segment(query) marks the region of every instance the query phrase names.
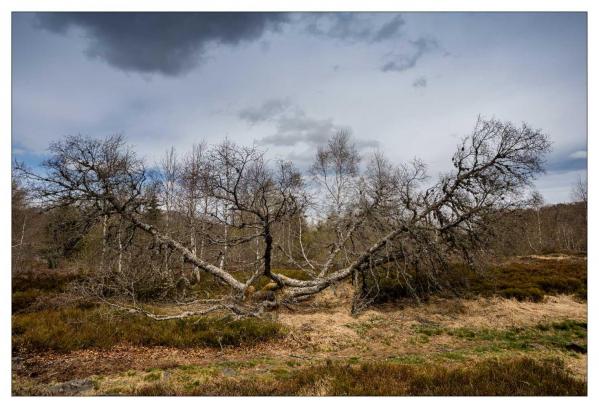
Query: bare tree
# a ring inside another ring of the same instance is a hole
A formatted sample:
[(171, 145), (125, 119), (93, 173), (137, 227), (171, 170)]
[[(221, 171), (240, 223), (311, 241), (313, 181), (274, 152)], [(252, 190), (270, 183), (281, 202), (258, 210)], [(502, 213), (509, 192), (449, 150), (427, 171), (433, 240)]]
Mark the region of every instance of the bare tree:
[(585, 216), (585, 223), (587, 222), (588, 212), (588, 183), (585, 178), (584, 182), (580, 175), (576, 183), (573, 187), (571, 193), (572, 200), (576, 202), (581, 202), (584, 204)]
[[(177, 195), (177, 183), (180, 171), (177, 156), (175, 149), (172, 147), (166, 151), (160, 163), (160, 178), (162, 197), (162, 202), (165, 208), (165, 224), (164, 229), (167, 234), (171, 234), (172, 222), (172, 217), (175, 207)], [(163, 264), (161, 269), (161, 273), (168, 275), (170, 271), (171, 253), (166, 248), (162, 248), (163, 256)]]
[(234, 239), (227, 237), (226, 232), (222, 243), (224, 247), (252, 242), (255, 238), (261, 238), (264, 249), (261, 259), (262, 268), (245, 283), (246, 287), (252, 284), (259, 276), (263, 275), (277, 281), (271, 270), (273, 243), (273, 226), (288, 217), (301, 211), (305, 203), (302, 180), (298, 171), (288, 162), (280, 162), (273, 168), (268, 166), (261, 152), (257, 151), (254, 147), (246, 148), (227, 142), (226, 146), (218, 146), (212, 153), (211, 158), (210, 195), (220, 201), (226, 210), (220, 214), (216, 211), (214, 215), (225, 228), (234, 228), (242, 234)]
[(175, 202), (177, 181), (179, 178), (179, 169), (177, 157), (175, 150), (173, 147), (166, 151), (160, 164), (162, 177), (161, 180), (162, 184), (163, 200), (166, 212), (166, 225), (165, 227), (168, 234), (170, 227), (170, 217), (173, 211)]
[(325, 202), (329, 204), (328, 212), (334, 216), (339, 217), (348, 209), (352, 202), (352, 196), (356, 194), (358, 175), (358, 167), (361, 159), (354, 144), (350, 140), (350, 134), (346, 131), (340, 131), (329, 139), (327, 144), (318, 148), (315, 161), (311, 168), (311, 173), (321, 190), (325, 196)]
[(535, 212), (536, 218), (536, 226), (537, 240), (538, 246), (536, 247), (529, 242), (532, 250), (538, 251), (542, 249), (543, 245), (541, 222), (540, 212), (544, 204), (544, 199), (540, 192), (535, 190), (532, 194), (530, 201), (530, 205)]
[[(317, 201), (317, 213), (325, 214), (332, 223), (336, 240), (330, 247), (330, 253), (317, 275), (322, 278), (331, 268), (338, 254), (344, 247), (361, 221), (361, 217), (354, 217), (351, 213), (355, 211), (359, 195), (359, 180), (358, 167), (361, 159), (354, 144), (350, 140), (349, 132), (340, 131), (330, 139), (326, 145), (318, 148), (315, 161), (310, 171), (319, 188), (321, 199)], [(346, 225), (349, 219), (350, 224)]]
[[(551, 145), (544, 134), (525, 125), (518, 128), (509, 123), (479, 119), (472, 133), (462, 141), (452, 159), (453, 169), (432, 182), (427, 178), (424, 165), (418, 161), (396, 168), (379, 153), (371, 159), (364, 174), (359, 173), (359, 157), (345, 134), (336, 135), (318, 152), (312, 173), (325, 193), (313, 200), (318, 206), (326, 202), (333, 229), (327, 255), (319, 256), (316, 250), (311, 258), (302, 236), (302, 222), (310, 201), (300, 173), (289, 162), (268, 163), (255, 147), (241, 147), (229, 142), (210, 150), (205, 194), (218, 204), (210, 214), (211, 219), (222, 228), (222, 233), (209, 235), (210, 245), (231, 248), (260, 244), (263, 253), (258, 259), (250, 255), (251, 275), (235, 273), (200, 256), (189, 246), (142, 219), (142, 210), (145, 204), (146, 173), (143, 164), (118, 136), (96, 141), (74, 136), (51, 146), (53, 157), (45, 163), (46, 174), (38, 174), (21, 166), (20, 171), (35, 187), (41, 201), (49, 206), (70, 205), (94, 208), (98, 214), (117, 214), (134, 227), (149, 234), (157, 241), (180, 253), (185, 260), (231, 288), (231, 294), (220, 299), (197, 299), (184, 311), (170, 315), (156, 315), (135, 305), (117, 303), (109, 299), (105, 301), (122, 308), (144, 313), (154, 319), (169, 319), (201, 314), (223, 309), (239, 315), (259, 315), (265, 308), (301, 301), (350, 277), (356, 285), (353, 312), (361, 311), (375, 292), (380, 270), (391, 267), (406, 275), (413, 269), (426, 273), (433, 281), (447, 269), (449, 261), (460, 258), (472, 263), (486, 249), (489, 221), (505, 210), (523, 205), (522, 192), (536, 174), (542, 171), (543, 157)], [(272, 270), (273, 254), (277, 250), (291, 262), (310, 272), (308, 279), (295, 279)], [(270, 280), (268, 296), (250, 296), (250, 289), (261, 276)], [(298, 241), (294, 249), (284, 244), (283, 225), (299, 225), (296, 229)]]
[(587, 183), (586, 179), (584, 180), (579, 176), (578, 180), (572, 188), (571, 195), (572, 200), (576, 202), (583, 202), (586, 206), (588, 199), (588, 194)]
[[(182, 208), (189, 231), (189, 245), (194, 256), (197, 256), (197, 236), (198, 224), (201, 224), (203, 231), (206, 220), (199, 217), (200, 207), (207, 195), (206, 188), (206, 179), (207, 165), (205, 156), (205, 145), (201, 143), (199, 144), (194, 144), (190, 153), (185, 157), (179, 177), (181, 189), (180, 205)], [(193, 272), (194, 277), (198, 282), (200, 279), (199, 268), (195, 266)], [(207, 209), (205, 208), (204, 215)], [(204, 239), (202, 234), (202, 240)]]
[[(13, 225), (12, 226), (12, 249), (23, 247), (25, 244), (25, 233), (27, 222), (27, 217), (24, 213), (27, 206), (26, 203), (27, 193), (14, 178), (11, 181), (11, 208)], [(18, 231), (18, 235), (14, 234)]]

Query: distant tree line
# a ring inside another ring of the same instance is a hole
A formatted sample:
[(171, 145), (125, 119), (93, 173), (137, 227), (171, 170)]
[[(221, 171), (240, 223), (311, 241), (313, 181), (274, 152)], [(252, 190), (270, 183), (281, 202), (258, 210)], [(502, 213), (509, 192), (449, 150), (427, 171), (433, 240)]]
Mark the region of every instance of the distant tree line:
[(496, 239), (492, 246), (495, 254), (506, 256), (537, 254), (562, 253), (586, 253), (587, 247), (587, 227), (586, 202), (575, 202), (546, 205), (522, 209), (505, 216), (496, 226)]

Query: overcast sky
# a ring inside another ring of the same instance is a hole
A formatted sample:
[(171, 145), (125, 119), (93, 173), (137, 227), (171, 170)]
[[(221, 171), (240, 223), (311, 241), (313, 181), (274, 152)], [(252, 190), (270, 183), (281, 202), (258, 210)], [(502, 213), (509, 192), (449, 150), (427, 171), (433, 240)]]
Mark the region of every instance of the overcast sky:
[(554, 144), (544, 175), (535, 183), (548, 202), (569, 201), (571, 187), (579, 177), (586, 178), (587, 148), (586, 13), (319, 13), (297, 14), (255, 13), (13, 13), (12, 23), (12, 148), (14, 157), (34, 165), (44, 159), (48, 143), (70, 133), (99, 137), (120, 132), (150, 164), (155, 163), (171, 144), (181, 153), (200, 140), (215, 144), (226, 137), (240, 144), (259, 144), (271, 158), (293, 159), (300, 168), (306, 168), (318, 145), (339, 129), (350, 130), (363, 155), (380, 149), (396, 163), (419, 157), (428, 164), (431, 177), (451, 167), (450, 158), (460, 138), (471, 131), (478, 116), (528, 124), (547, 133)]

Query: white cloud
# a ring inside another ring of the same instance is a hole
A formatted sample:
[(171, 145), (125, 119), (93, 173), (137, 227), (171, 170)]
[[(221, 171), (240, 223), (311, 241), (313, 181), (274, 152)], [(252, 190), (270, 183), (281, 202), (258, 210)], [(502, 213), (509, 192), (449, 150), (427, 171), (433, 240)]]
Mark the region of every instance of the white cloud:
[(585, 150), (579, 150), (574, 152), (569, 155), (569, 158), (574, 159), (586, 159), (587, 157), (587, 151)]

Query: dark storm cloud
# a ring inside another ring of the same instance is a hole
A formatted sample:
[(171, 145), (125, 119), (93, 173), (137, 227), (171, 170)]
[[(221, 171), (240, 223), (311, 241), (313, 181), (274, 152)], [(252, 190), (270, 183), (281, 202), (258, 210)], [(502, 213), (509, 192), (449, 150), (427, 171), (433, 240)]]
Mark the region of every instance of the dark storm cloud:
[(401, 27), (406, 23), (401, 15), (397, 14), (390, 20), (381, 25), (374, 22), (372, 18), (372, 14), (366, 13), (311, 13), (305, 15), (306, 25), (306, 31), (311, 34), (318, 37), (327, 38), (349, 42), (367, 42), (372, 43), (384, 41), (399, 35)]
[(413, 52), (405, 54), (399, 54), (392, 56), (391, 60), (384, 64), (380, 69), (384, 72), (391, 72), (389, 71), (401, 72), (413, 68), (420, 59), (426, 54), (438, 49), (438, 44), (435, 39), (422, 37), (414, 41), (410, 41), (410, 43), (413, 48)]
[[(105, 12), (72, 13), (68, 12), (53, 12), (49, 13), (36, 13), (36, 27), (64, 35), (73, 27), (83, 32), (87, 56), (100, 59), (121, 70), (152, 74), (157, 73), (169, 76), (176, 76), (186, 73), (199, 64), (205, 56), (207, 46), (212, 44), (237, 45), (244, 42), (258, 41), (267, 31), (278, 31), (287, 23), (297, 24), (309, 34), (327, 40), (334, 40), (349, 43), (381, 43), (389, 40), (402, 38), (401, 30), (406, 23), (401, 14), (353, 13), (253, 13), (231, 12), (216, 13), (204, 12), (199, 13)], [(434, 40), (421, 38), (410, 42), (415, 49), (413, 53), (395, 56), (382, 67), (382, 71), (401, 71), (413, 67), (424, 54), (437, 46)], [(267, 51), (268, 43), (262, 42), (262, 49)]]
[(37, 24), (40, 28), (63, 34), (73, 27), (83, 30), (88, 41), (86, 53), (90, 56), (102, 59), (111, 65), (126, 71), (135, 71), (145, 73), (159, 73), (171, 76), (176, 76), (188, 71), (199, 63), (207, 45), (212, 43), (234, 45), (247, 41), (258, 40), (266, 31), (279, 29), (282, 23), (288, 22), (288, 15), (284, 13), (205, 13), (37, 13)]
[[(315, 146), (325, 143), (330, 136), (342, 129), (352, 131), (349, 127), (336, 125), (332, 119), (317, 119), (309, 117), (304, 110), (293, 104), (287, 99), (269, 99), (258, 107), (242, 109), (238, 114), (239, 118), (253, 125), (259, 122), (274, 122), (276, 129), (275, 133), (259, 140), (260, 144), (281, 147), (292, 147), (302, 143)], [(355, 140), (356, 146), (360, 149), (378, 147), (379, 143), (375, 140)]]
[(424, 77), (418, 77), (412, 84), (412, 86), (416, 88), (423, 88), (427, 86), (427, 79)]

